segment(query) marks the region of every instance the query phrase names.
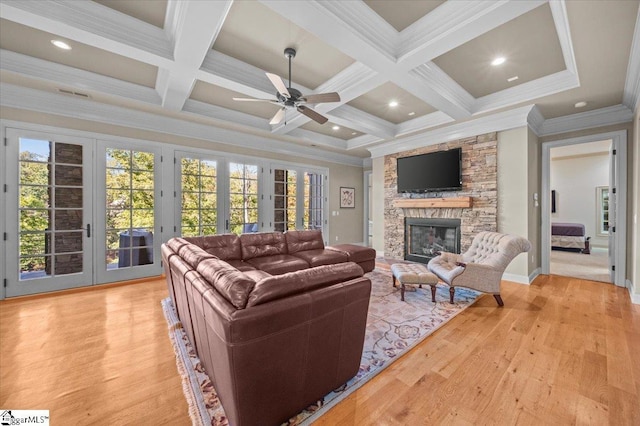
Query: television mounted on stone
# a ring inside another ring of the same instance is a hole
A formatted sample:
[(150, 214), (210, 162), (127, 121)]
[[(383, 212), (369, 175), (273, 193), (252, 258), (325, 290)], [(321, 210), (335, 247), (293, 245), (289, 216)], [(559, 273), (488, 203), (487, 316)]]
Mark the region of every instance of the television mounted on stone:
[(399, 193), (416, 193), (433, 192), (454, 191), (462, 189), (461, 158), (461, 148), (447, 150), (400, 158), (397, 159), (397, 187)]

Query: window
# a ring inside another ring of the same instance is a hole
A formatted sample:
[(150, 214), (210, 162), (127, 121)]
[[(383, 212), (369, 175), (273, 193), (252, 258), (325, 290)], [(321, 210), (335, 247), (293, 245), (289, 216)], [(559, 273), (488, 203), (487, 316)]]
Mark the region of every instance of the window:
[(213, 235), (217, 233), (218, 212), (217, 203), (217, 161), (211, 160), (185, 157), (181, 159), (181, 224), (181, 236)]
[(107, 270), (153, 264), (153, 235), (155, 223), (154, 177), (154, 153), (124, 149), (106, 148), (106, 262)]
[(258, 232), (259, 228), (258, 223), (258, 166), (256, 165), (229, 162), (229, 217), (227, 229), (231, 232), (236, 234), (254, 232)]

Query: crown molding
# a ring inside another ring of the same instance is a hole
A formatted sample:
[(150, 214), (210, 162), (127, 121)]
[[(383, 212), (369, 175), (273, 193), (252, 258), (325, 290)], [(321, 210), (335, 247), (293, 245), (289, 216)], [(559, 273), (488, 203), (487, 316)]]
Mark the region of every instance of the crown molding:
[(626, 105), (621, 104), (613, 106), (599, 109), (545, 120), (542, 126), (541, 136), (557, 134), (587, 129), (592, 128), (625, 123), (633, 121), (633, 112)]
[(368, 148), (374, 158), (422, 147), (470, 137), (487, 133), (506, 130), (527, 125), (527, 118), (534, 105), (528, 105), (514, 109), (481, 117), (442, 128), (432, 130), (427, 132), (398, 139), (392, 142), (370, 148)]
[(117, 54), (158, 66), (170, 67), (173, 62), (172, 47), (164, 30), (95, 2), (85, 1), (45, 0), (3, 0), (0, 4), (0, 14), (2, 18), (58, 35)]
[(204, 140), (255, 151), (262, 151), (353, 166), (362, 167), (362, 158), (299, 145), (214, 126), (186, 121), (181, 119), (128, 109), (123, 107), (98, 103), (90, 100), (78, 99), (62, 95), (1, 83), (0, 88), (2, 95), (0, 105), (15, 108), (126, 127)]
[(410, 133), (453, 122), (455, 120), (446, 114), (440, 111), (435, 111), (435, 112), (416, 118), (404, 122), (396, 125), (396, 133), (395, 137), (397, 137)]
[(394, 124), (353, 107), (345, 104), (331, 111), (328, 117), (331, 121), (341, 125), (350, 127), (355, 130), (370, 134), (383, 139), (389, 139), (394, 137), (395, 131), (395, 126)]
[(345, 140), (327, 135), (317, 133), (303, 129), (298, 128), (291, 131), (289, 135), (298, 139), (304, 140), (313, 145), (323, 146), (334, 149), (342, 149), (346, 150), (347, 144)]
[(536, 135), (540, 136), (542, 132), (542, 128), (545, 120), (539, 109), (537, 105), (534, 105), (531, 110), (528, 116), (527, 121), (529, 126), (533, 131)]
[(623, 94), (623, 104), (625, 105), (633, 111), (637, 111), (640, 106), (640, 8), (639, 8), (636, 20), (634, 34), (629, 57), (629, 61)]
[(511, 106), (519, 103), (531, 101), (542, 97), (571, 89), (579, 86), (577, 75), (567, 70), (563, 70), (554, 74), (545, 76), (492, 94), (477, 98), (474, 104), (473, 111), (474, 115), (480, 114)]
[(347, 141), (347, 150), (357, 149), (372, 145), (383, 141), (383, 139), (377, 137), (372, 135), (363, 135), (353, 138)]
[(563, 55), (566, 69), (570, 72), (576, 75), (576, 79), (579, 81), (574, 49), (573, 48), (565, 0), (560, 0), (556, 1), (550, 1), (549, 4)]
[(128, 82), (83, 70), (5, 50), (0, 50), (0, 70), (52, 83), (57, 86), (70, 87), (78, 91), (95, 91), (106, 95), (135, 100), (149, 104), (160, 105), (161, 100), (156, 91), (152, 88)]

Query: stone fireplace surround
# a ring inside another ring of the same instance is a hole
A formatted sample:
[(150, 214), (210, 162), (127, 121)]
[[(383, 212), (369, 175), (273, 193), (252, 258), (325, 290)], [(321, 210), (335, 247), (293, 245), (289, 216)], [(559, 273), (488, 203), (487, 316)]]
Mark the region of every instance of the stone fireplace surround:
[[(460, 252), (468, 250), (475, 235), (481, 231), (497, 231), (497, 132), (477, 136), (424, 147), (412, 150), (385, 156), (384, 161), (384, 189), (385, 193), (384, 212), (385, 245), (384, 256), (403, 260), (405, 251), (404, 243), (405, 239), (405, 218), (438, 218), (461, 219), (461, 237)], [(462, 190), (458, 191), (433, 194), (398, 194), (397, 189), (397, 158), (456, 148), (462, 148)], [(463, 197), (472, 197), (472, 207), (464, 208), (403, 208), (394, 206), (394, 200), (410, 197), (416, 199), (429, 197), (437, 196), (442, 198)]]

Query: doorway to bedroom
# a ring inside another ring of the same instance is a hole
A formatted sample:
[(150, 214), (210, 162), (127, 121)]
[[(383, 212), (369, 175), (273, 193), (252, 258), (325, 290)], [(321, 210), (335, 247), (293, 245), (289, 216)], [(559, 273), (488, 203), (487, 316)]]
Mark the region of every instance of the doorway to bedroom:
[(551, 220), (551, 241), (550, 270), (551, 274), (611, 283), (612, 279), (609, 270), (608, 211), (610, 176), (610, 154), (612, 141), (609, 139), (598, 141), (550, 148)]
[(548, 196), (541, 197), (542, 235), (542, 273), (561, 275), (625, 286), (626, 252), (626, 130), (542, 143), (542, 192)]

